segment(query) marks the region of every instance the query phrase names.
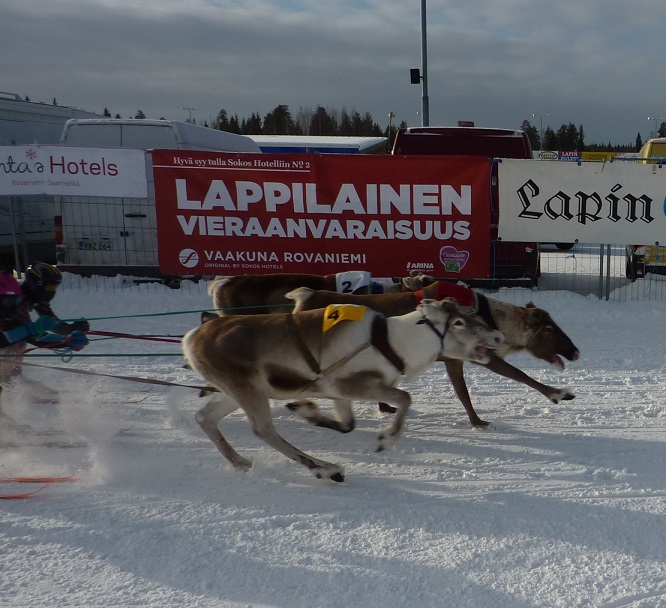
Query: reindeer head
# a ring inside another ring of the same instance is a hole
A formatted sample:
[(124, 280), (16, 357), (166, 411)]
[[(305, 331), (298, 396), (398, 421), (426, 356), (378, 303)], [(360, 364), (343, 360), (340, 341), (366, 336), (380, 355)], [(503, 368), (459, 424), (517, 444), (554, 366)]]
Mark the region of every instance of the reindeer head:
[(412, 270), (409, 276), (402, 279), (402, 282), (405, 289), (409, 291), (418, 291), (430, 285), (436, 281), (432, 276), (423, 274), (417, 270)]
[(553, 320), (548, 312), (535, 306), (531, 301), (524, 307), (524, 318), (528, 331), (528, 341), (525, 349), (535, 357), (546, 361), (560, 371), (565, 370), (565, 364), (560, 355), (571, 361), (579, 360), (580, 352), (567, 335)]
[(487, 363), (490, 358), (489, 350), (494, 349), (501, 345), (504, 340), (503, 334), (496, 330), (492, 330), (472, 315), (461, 312), (454, 298), (448, 298), (441, 300), (425, 299), (418, 305), (417, 309), (440, 337), (442, 345), (440, 356), (482, 363)]

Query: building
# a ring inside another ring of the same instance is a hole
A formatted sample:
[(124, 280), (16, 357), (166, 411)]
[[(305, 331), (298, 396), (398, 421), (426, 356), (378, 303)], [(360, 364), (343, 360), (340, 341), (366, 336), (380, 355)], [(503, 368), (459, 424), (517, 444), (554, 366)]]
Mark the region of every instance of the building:
[(0, 92), (0, 146), (44, 144), (57, 144), (60, 139), (64, 125), (67, 120), (74, 118), (102, 118), (101, 115), (81, 110), (71, 107), (48, 104), (43, 102), (36, 102), (26, 101), (14, 93)]

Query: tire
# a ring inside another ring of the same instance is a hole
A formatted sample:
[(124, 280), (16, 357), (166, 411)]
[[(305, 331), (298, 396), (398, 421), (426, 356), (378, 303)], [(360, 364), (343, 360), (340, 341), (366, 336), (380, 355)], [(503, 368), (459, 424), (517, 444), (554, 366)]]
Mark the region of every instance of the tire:
[(558, 249), (562, 251), (567, 251), (571, 249), (575, 246), (576, 242), (572, 243), (555, 243), (555, 244), (557, 248)]
[(626, 278), (630, 280), (632, 283), (636, 281), (638, 277), (637, 267), (637, 263), (633, 255), (627, 256), (626, 266)]

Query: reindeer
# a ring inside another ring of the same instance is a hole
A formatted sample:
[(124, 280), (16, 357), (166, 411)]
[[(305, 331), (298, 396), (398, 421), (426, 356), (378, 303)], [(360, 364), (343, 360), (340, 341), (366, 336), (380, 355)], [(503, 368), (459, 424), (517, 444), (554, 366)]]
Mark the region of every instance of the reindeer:
[(384, 450), (396, 441), (403, 427), (411, 399), (407, 392), (396, 387), (401, 378), (414, 379), (426, 370), (441, 355), (484, 363), (489, 359), (489, 348), (500, 347), (503, 338), (500, 332), (488, 329), (482, 322), (460, 312), (453, 300), (437, 301), (425, 299), (408, 314), (389, 318), (364, 307), (333, 307), (294, 314), (278, 314), (223, 316), (207, 315), (208, 320), (186, 334), (183, 340), (183, 351), (190, 366), (223, 394), (212, 399), (195, 416), (198, 423), (220, 452), (236, 469), (248, 470), (252, 462), (237, 453), (220, 432), (218, 425), (224, 417), (239, 407), (243, 409), (250, 421), (253, 431), (270, 446), (313, 471), (317, 477), (342, 482), (345, 474), (340, 466), (309, 456), (286, 441), (277, 432), (271, 419), (269, 399), (317, 397), (333, 399), (337, 430), (348, 432), (354, 428), (352, 400), (377, 400), (394, 404), (398, 412), (391, 423), (378, 434), (377, 451)]
[[(571, 340), (545, 310), (538, 308), (531, 302), (522, 307), (492, 299), (467, 288), (449, 283), (438, 281), (412, 293), (398, 293), (379, 295), (354, 295), (300, 288), (291, 293), (297, 302), (295, 311), (316, 309), (335, 303), (347, 303), (367, 306), (387, 316), (403, 315), (414, 309), (423, 297), (439, 299), (452, 296), (462, 305), (476, 311), (488, 326), (505, 334), (505, 342), (492, 353), (488, 362), (482, 363), (487, 369), (536, 389), (553, 403), (572, 399), (576, 396), (566, 389), (559, 389), (540, 383), (503, 359), (510, 354), (525, 351), (562, 371), (565, 367), (562, 356), (571, 361), (578, 360), (580, 353)], [(473, 427), (488, 427), (488, 422), (481, 419), (474, 409), (464, 377), (462, 360), (443, 356), (438, 359), (443, 361), (455, 392), (465, 408)], [(317, 415), (316, 405), (311, 402), (297, 401), (287, 406), (306, 418)], [(386, 404), (380, 404), (380, 411), (391, 413), (393, 409)]]
[(384, 284), (373, 282), (367, 272), (353, 271), (343, 273), (324, 275), (289, 273), (282, 273), (259, 275), (242, 275), (225, 278), (217, 278), (208, 286), (208, 293), (212, 296), (214, 306), (220, 315), (227, 314), (261, 314), (290, 312), (294, 302), (286, 298), (287, 293), (299, 287), (308, 287), (314, 290), (327, 290), (358, 294), (368, 294), (380, 288), (384, 294), (403, 291), (414, 291), (434, 282), (433, 278), (415, 271), (398, 283)]

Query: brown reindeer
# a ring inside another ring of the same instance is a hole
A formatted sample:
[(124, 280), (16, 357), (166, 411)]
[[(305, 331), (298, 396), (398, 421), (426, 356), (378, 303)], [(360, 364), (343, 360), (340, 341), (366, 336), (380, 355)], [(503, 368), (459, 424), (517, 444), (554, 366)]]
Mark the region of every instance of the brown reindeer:
[[(525, 351), (563, 371), (565, 365), (561, 357), (575, 362), (581, 354), (570, 339), (545, 310), (538, 308), (531, 302), (522, 307), (492, 299), (464, 287), (439, 281), (413, 293), (399, 293), (379, 295), (360, 295), (340, 294), (328, 291), (315, 291), (305, 288), (297, 289), (291, 295), (297, 300), (296, 311), (301, 311), (320, 308), (333, 303), (349, 303), (367, 306), (387, 316), (402, 315), (414, 309), (422, 297), (438, 299), (447, 296), (454, 296), (460, 304), (476, 310), (489, 327), (499, 329), (505, 336), (504, 344), (494, 351), (488, 362), (482, 364), (487, 369), (536, 389), (553, 403), (575, 398), (569, 390), (556, 388), (540, 383), (503, 359), (510, 354)], [(441, 357), (456, 394), (464, 406), (472, 425), (476, 427), (483, 427), (489, 424), (478, 416), (473, 406), (464, 377), (462, 361)], [(316, 407), (313, 403), (295, 402), (288, 407), (306, 417), (311, 416)], [(380, 410), (390, 412), (391, 408), (380, 403)]]
[(344, 293), (369, 294), (373, 287), (381, 286), (384, 293), (407, 291), (414, 291), (434, 282), (432, 278), (419, 272), (412, 272), (409, 277), (404, 277), (399, 283), (381, 284), (371, 282), (358, 289), (351, 281), (340, 280), (340, 275), (324, 275), (289, 273), (282, 273), (259, 275), (241, 275), (228, 278), (219, 278), (212, 281), (208, 288), (208, 293), (212, 296), (214, 306), (219, 314), (260, 314), (290, 312), (294, 302), (286, 298), (285, 294), (299, 287), (307, 287), (314, 290), (340, 291)]
[(269, 399), (287, 399), (295, 397), (317, 397), (333, 399), (338, 430), (351, 431), (354, 427), (352, 400), (377, 400), (395, 404), (397, 412), (393, 420), (378, 436), (377, 450), (381, 451), (396, 441), (403, 427), (411, 401), (409, 393), (395, 387), (401, 379), (415, 379), (434, 363), (440, 354), (482, 363), (488, 361), (488, 348), (498, 347), (504, 338), (471, 316), (461, 313), (453, 300), (424, 300), (408, 314), (387, 319), (375, 311), (362, 307), (335, 307), (293, 314), (216, 316), (186, 334), (183, 340), (183, 350), (190, 366), (221, 392), (196, 414), (196, 420), (221, 453), (236, 469), (247, 470), (252, 463), (236, 452), (218, 429), (222, 418), (239, 407), (246, 413), (255, 433), (274, 449), (314, 471), (315, 475), (340, 482), (344, 480), (343, 469), (337, 465), (311, 457), (284, 440), (276, 431), (270, 413)]

